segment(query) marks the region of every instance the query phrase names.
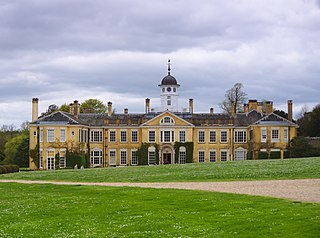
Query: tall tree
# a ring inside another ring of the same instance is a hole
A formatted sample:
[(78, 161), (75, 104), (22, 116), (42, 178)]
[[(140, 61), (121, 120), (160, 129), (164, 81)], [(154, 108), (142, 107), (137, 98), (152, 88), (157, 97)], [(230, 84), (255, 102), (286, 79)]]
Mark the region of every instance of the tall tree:
[(303, 117), (299, 118), (297, 122), (298, 122), (299, 126), (299, 135), (304, 136), (319, 137), (320, 135), (320, 104), (319, 104), (315, 106), (311, 112), (308, 112), (304, 113)]
[(243, 109), (243, 107), (242, 107), (244, 103), (247, 99), (247, 95), (243, 90), (243, 85), (240, 83), (236, 83), (231, 89), (227, 90), (225, 95), (225, 99), (220, 105), (221, 109), (229, 114), (231, 114), (232, 103), (234, 103), (237, 112), (238, 111), (242, 111)]
[(61, 111), (66, 112), (70, 112), (70, 106), (67, 104), (65, 103), (61, 105), (58, 110)]
[(92, 109), (90, 110), (94, 113), (106, 113), (107, 108), (106, 106), (101, 100), (97, 99), (88, 99), (82, 103), (80, 107), (80, 111), (83, 112), (85, 108), (86, 109)]

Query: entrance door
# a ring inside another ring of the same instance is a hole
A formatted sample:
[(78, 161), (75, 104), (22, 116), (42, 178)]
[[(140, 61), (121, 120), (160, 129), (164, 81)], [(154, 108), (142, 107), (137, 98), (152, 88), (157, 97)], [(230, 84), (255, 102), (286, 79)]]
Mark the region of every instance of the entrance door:
[(163, 164), (171, 164), (171, 153), (164, 153), (163, 156)]
[(47, 169), (50, 170), (54, 170), (54, 159), (55, 161), (54, 157), (48, 157), (47, 160)]

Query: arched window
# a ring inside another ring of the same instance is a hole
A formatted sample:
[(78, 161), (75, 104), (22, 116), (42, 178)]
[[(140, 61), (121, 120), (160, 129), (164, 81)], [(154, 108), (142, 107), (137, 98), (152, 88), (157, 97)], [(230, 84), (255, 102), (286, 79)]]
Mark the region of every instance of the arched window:
[(160, 122), (160, 124), (169, 124), (173, 125), (175, 122), (174, 121), (171, 117), (165, 116), (167, 117), (162, 118)]

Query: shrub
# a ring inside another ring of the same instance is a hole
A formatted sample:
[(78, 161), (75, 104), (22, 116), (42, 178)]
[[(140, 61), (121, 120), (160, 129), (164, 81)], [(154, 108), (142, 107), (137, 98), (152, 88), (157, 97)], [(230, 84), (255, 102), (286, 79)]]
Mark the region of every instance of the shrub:
[(7, 168), (7, 173), (13, 173), (14, 172), (12, 167), (10, 166), (12, 165), (5, 165), (6, 170)]
[(268, 152), (263, 151), (259, 151), (258, 154), (258, 159), (268, 159)]
[(248, 151), (247, 156), (246, 160), (247, 159), (248, 160), (252, 160), (253, 158), (253, 151)]
[(7, 173), (7, 169), (3, 166), (0, 166), (0, 174), (4, 174)]
[(279, 151), (271, 151), (270, 154), (270, 159), (280, 159), (281, 157), (281, 152)]

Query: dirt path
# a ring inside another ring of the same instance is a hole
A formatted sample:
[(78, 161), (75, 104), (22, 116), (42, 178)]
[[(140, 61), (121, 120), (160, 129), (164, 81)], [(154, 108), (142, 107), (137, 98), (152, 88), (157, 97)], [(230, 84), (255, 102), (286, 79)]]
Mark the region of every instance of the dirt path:
[(102, 182), (98, 183), (92, 182), (67, 182), (45, 181), (12, 180), (0, 180), (0, 182), (11, 182), (29, 184), (46, 184), (69, 185), (113, 186), (143, 187), (146, 188), (169, 188), (178, 189), (201, 190), (232, 193), (254, 195), (267, 196), (279, 198), (285, 198), (287, 199), (305, 202), (320, 202), (320, 179), (302, 179), (298, 180), (274, 180), (252, 181), (215, 182), (178, 182), (156, 183), (116, 183)]

